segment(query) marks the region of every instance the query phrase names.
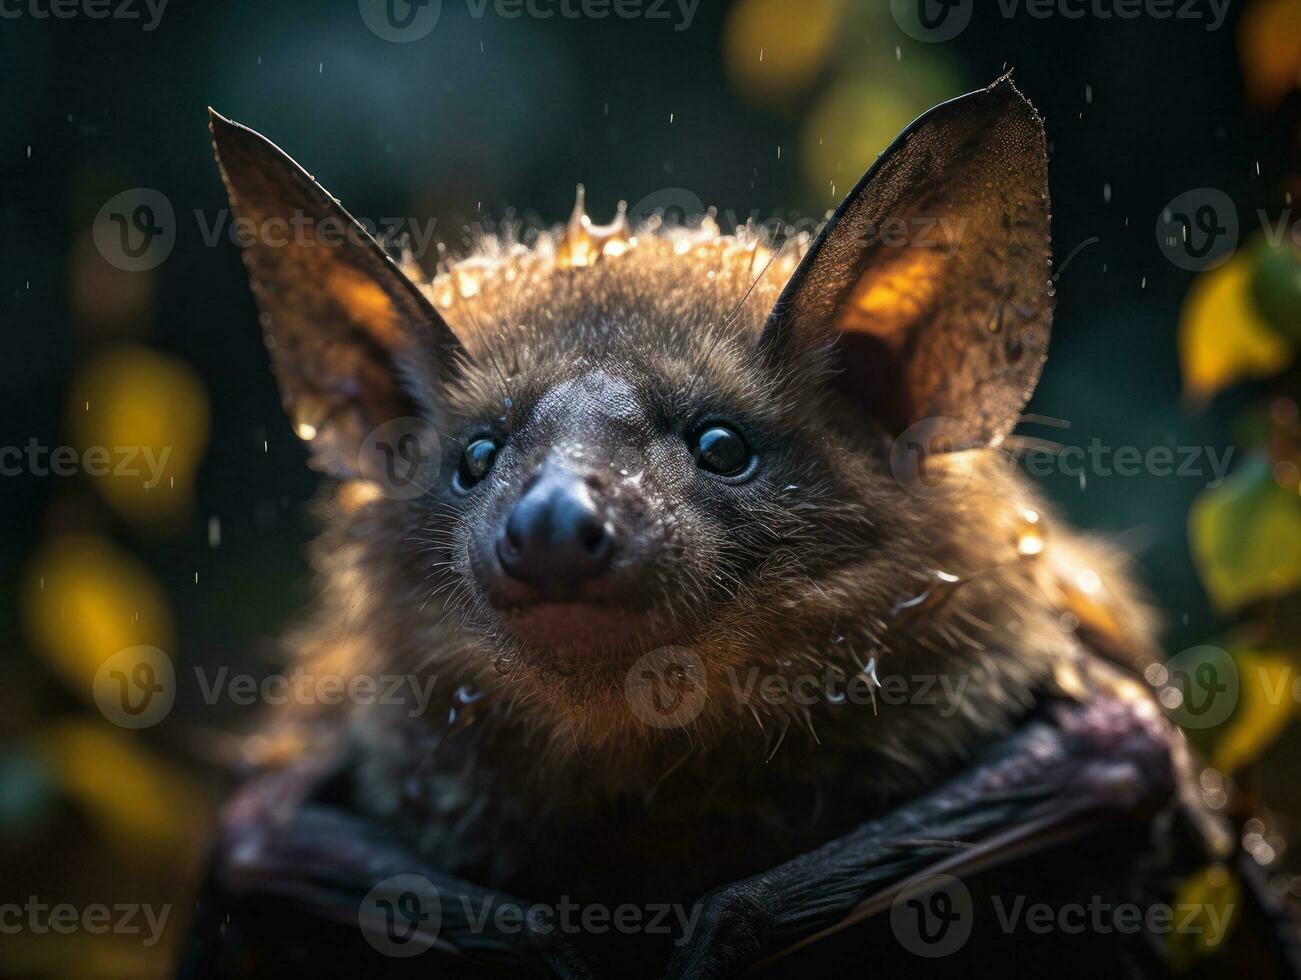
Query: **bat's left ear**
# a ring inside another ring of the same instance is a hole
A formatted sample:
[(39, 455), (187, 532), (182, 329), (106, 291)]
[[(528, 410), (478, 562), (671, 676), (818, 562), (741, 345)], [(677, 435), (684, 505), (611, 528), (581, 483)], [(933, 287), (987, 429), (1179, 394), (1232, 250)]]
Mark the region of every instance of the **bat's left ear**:
[(1052, 311), (1051, 262), (1045, 133), (1041, 118), (1006, 75), (989, 87), (933, 108), (902, 133), (845, 199), (792, 276), (769, 317), (759, 344), (764, 358), (779, 367), (799, 358), (832, 356), (845, 391), (890, 432), (896, 433), (925, 418), (954, 419), (970, 445), (997, 445), (1014, 426), (1037, 381), (1047, 350)]

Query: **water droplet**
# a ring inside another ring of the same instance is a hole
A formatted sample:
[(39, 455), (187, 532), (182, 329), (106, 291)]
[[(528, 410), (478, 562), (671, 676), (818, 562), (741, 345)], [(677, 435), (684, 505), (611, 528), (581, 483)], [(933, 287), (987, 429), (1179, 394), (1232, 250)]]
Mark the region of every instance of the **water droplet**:
[(997, 334), (1002, 330), (1004, 317), (1004, 304), (998, 303), (991, 312), (987, 324), (988, 331), (992, 334)]
[(1023, 556), (1030, 557), (1038, 555), (1044, 550), (1045, 545), (1044, 530), (1039, 513), (1031, 509), (1025, 509), (1020, 516), (1020, 522), (1016, 536), (1016, 545), (1018, 553)]
[(479, 714), (477, 703), (482, 696), (477, 686), (472, 684), (466, 684), (457, 688), (453, 696), (453, 704), (449, 710), (445, 728), (441, 734), (443, 738), (454, 734), (477, 722)]
[(1101, 578), (1094, 570), (1086, 568), (1080, 571), (1075, 578), (1075, 584), (1078, 589), (1086, 595), (1094, 595), (1100, 590), (1102, 585)]
[(937, 608), (949, 599), (953, 593), (965, 580), (958, 576), (941, 570), (936, 570), (932, 575), (931, 581), (920, 593), (897, 603), (891, 610), (891, 616), (897, 620), (899, 625), (905, 625), (913, 621), (923, 613)]
[(875, 691), (882, 686), (877, 674), (875, 657), (870, 657), (861, 672), (868, 683), (868, 692), (871, 699), (874, 717), (877, 713), (877, 703), (875, 695)]

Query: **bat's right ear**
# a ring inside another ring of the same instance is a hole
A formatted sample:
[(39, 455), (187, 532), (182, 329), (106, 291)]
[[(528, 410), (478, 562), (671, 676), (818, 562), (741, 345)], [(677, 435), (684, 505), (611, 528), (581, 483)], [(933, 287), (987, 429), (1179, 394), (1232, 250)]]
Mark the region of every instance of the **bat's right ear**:
[(297, 433), (312, 444), (314, 466), (342, 477), (357, 474), (359, 448), (367, 434), (391, 419), (420, 414), (407, 379), (430, 375), (443, 381), (458, 374), (466, 355), (459, 341), (435, 309), (368, 232), (296, 162), (263, 136), (210, 110), (210, 122), (218, 163), (237, 219), (241, 219), (243, 251), (283, 400)]
[(841, 205), (789, 281), (770, 315), (760, 345), (766, 358), (781, 367), (804, 354), (831, 355), (846, 393), (893, 435), (926, 419), (952, 419), (956, 445), (997, 445), (1014, 426), (1037, 381), (1047, 350), (1052, 311), (1046, 141), (1040, 115), (1005, 76), (989, 87), (938, 106), (919, 118), (886, 150)]

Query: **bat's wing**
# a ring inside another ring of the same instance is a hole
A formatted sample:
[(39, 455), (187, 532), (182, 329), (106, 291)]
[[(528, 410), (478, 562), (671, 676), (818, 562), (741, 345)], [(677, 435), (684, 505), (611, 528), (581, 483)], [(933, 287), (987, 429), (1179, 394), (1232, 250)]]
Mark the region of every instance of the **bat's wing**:
[[(807, 975), (869, 963), (885, 973), (924, 967), (929, 975), (998, 976), (1051, 969), (1058, 976), (1097, 976), (1099, 970), (1127, 963), (1135, 976), (1171, 975), (1171, 931), (1183, 921), (1168, 892), (1147, 890), (1150, 883), (1172, 890), (1176, 866), (1224, 868), (1235, 843), (1226, 825), (1191, 797), (1192, 775), (1185, 743), (1144, 690), (1102, 664), (1093, 664), (1087, 696), (1050, 701), (1015, 733), (990, 746), (954, 779), (843, 837), (755, 877), (717, 889), (700, 901), (695, 930), (677, 952), (668, 975), (696, 978), (738, 975)], [(1200, 909), (1216, 928), (1230, 925), (1213, 917), (1222, 912), (1243, 934), (1255, 930), (1250, 958), (1258, 976), (1298, 976), (1295, 948), (1260, 924), (1269, 902), (1245, 894), (1222, 909)], [(1152, 902), (1171, 908), (1171, 929), (1118, 929), (1110, 915), (1129, 906), (1142, 918)], [(1047, 930), (1020, 917), (1028, 903), (1047, 910)], [(1094, 923), (1073, 929), (1075, 906)], [(1209, 928), (1192, 914), (1201, 936)]]
[[(182, 978), (278, 977), (306, 972), (318, 976), (554, 976), (579, 978), (591, 975), (585, 963), (547, 923), (528, 918), (529, 903), (461, 881), (427, 866), (391, 829), (377, 825), (326, 802), (334, 773), (327, 765), (311, 765), (266, 776), (249, 785), (228, 807), (179, 972)], [(496, 913), (504, 907), (513, 914), (504, 919)]]
[[(1127, 963), (1133, 976), (1171, 976), (1173, 925), (1163, 931), (1126, 929), (1111, 917), (1080, 930), (1063, 913), (1084, 903), (1117, 912), (1167, 905), (1176, 924), (1185, 921), (1171, 904), (1177, 876), (1209, 867), (1230, 873), (1236, 843), (1225, 822), (1201, 805), (1187, 747), (1145, 690), (1105, 665), (1089, 661), (1087, 681), (1073, 696), (1049, 699), (1018, 729), (988, 746), (951, 780), (836, 840), (761, 874), (717, 889), (700, 900), (666, 973), (674, 977), (823, 975), (869, 964), (884, 975), (925, 965), (928, 975), (1094, 975)], [(598, 969), (568, 938), (529, 920), (505, 930), (491, 911), (504, 905), (528, 909), (528, 904), (430, 869), (395, 833), (331, 805), (329, 767), (291, 769), (255, 782), (230, 806), (182, 975), (190, 978), (272, 976), (305, 969), (351, 976), (590, 976)], [(1216, 903), (1205, 900), (1197, 929), (1213, 928), (1209, 949), (1228, 972), (1197, 968), (1191, 975), (1301, 976), (1289, 930), (1244, 867), (1239, 894)], [(1062, 918), (1046, 934), (1024, 910), (1028, 902)]]

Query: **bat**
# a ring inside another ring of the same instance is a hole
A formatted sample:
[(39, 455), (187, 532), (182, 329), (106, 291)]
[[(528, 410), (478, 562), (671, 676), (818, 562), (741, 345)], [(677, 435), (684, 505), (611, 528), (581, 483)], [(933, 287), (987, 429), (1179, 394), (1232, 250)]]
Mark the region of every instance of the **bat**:
[[(256, 230), (243, 252), (285, 408), (315, 467), (329, 477), (315, 557), (319, 600), (292, 642), (310, 677), (364, 680), (372, 694), (329, 709), (312, 697), (279, 713), (258, 743), (276, 747), (226, 808), (182, 976), (275, 976), (289, 969), (354, 975), (773, 976), (875, 968), (1002, 976), (1010, 969), (1159, 976), (1250, 967), (1261, 976), (1294, 975), (1290, 924), (1237, 847), (1235, 829), (1201, 792), (1198, 765), (1138, 671), (1155, 659), (1154, 618), (1114, 547), (1072, 532), (1007, 460), (1014, 429), (1046, 358), (1053, 302), (1046, 140), (1040, 115), (1007, 78), (926, 112), (891, 144), (813, 239), (654, 218), (594, 226), (580, 201), (564, 227), (489, 231), (427, 281), (410, 257), (385, 249), (306, 172), (260, 134), (212, 113), (216, 154), (235, 212)], [(1215, 901), (1178, 902), (1197, 875), (1214, 884)], [(1152, 910), (1196, 912), (1178, 931)]]

